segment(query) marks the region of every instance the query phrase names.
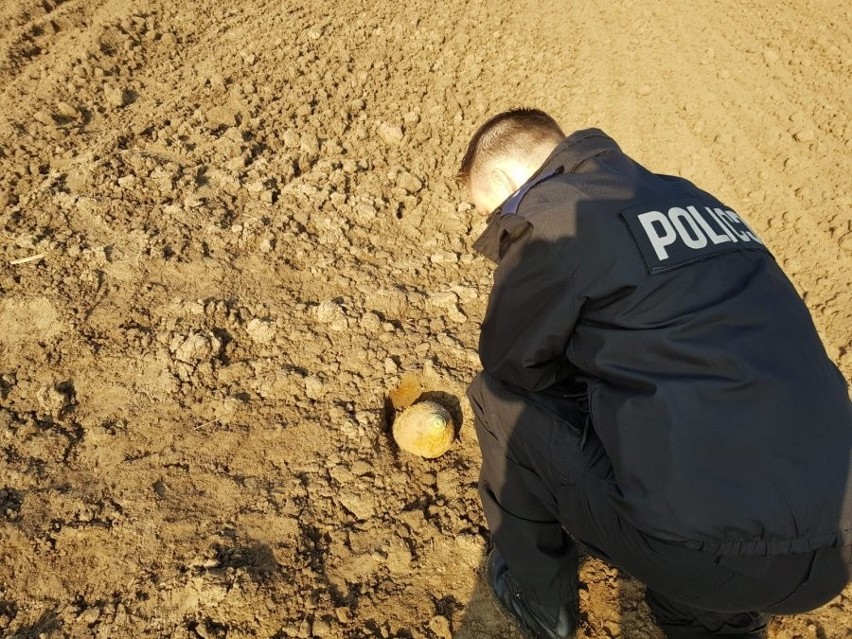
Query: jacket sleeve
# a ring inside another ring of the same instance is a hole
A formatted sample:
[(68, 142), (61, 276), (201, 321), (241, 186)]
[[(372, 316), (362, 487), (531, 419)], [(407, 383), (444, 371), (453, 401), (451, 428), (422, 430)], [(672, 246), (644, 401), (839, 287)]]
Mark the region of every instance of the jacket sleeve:
[(566, 349), (581, 310), (583, 300), (572, 285), (573, 267), (565, 255), (567, 245), (538, 238), (532, 226), (526, 222), (520, 222), (521, 228), (503, 235), (500, 248), (501, 259), (494, 275), (494, 282), (480, 336), (479, 353), (485, 372), (502, 381), (528, 391), (540, 391), (568, 380), (575, 371), (566, 358)]

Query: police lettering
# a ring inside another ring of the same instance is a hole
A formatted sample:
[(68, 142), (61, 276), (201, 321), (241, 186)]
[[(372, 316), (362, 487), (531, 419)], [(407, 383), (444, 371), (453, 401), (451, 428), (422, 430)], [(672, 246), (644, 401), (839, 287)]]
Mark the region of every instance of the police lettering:
[(727, 243), (763, 243), (742, 219), (733, 211), (720, 208), (702, 207), (703, 211), (692, 205), (684, 207), (671, 207), (664, 213), (657, 210), (647, 211), (636, 216), (660, 263), (670, 258), (671, 247), (682, 246), (696, 251), (712, 245), (719, 245)]

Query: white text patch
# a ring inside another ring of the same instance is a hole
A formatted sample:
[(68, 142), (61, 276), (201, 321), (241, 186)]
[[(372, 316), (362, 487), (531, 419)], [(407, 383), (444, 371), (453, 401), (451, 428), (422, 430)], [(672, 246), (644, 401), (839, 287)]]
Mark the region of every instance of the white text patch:
[(665, 206), (646, 205), (625, 210), (621, 213), (651, 273), (658, 272), (728, 252), (742, 250), (766, 250), (761, 240), (737, 213), (717, 203), (708, 204), (693, 201), (680, 203), (667, 202)]

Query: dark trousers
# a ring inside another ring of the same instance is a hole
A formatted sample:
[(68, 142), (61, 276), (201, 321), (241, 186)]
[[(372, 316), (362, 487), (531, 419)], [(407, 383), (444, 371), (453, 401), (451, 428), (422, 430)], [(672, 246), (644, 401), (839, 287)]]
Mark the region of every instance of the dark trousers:
[(838, 595), (850, 580), (850, 548), (831, 548), (809, 553), (762, 557), (724, 557), (690, 549), (646, 535), (626, 521), (613, 506), (610, 496), (615, 480), (609, 459), (592, 429), (584, 429), (586, 415), (571, 396), (524, 394), (480, 373), (467, 391), (475, 416), (475, 425), (483, 459), (480, 492), (491, 535), (514, 575), (529, 594), (545, 604), (558, 605), (578, 600), (578, 554), (574, 539), (583, 543), (592, 553), (630, 573), (646, 585), (646, 598), (660, 626), (671, 639), (697, 639), (703, 637), (759, 637), (766, 621), (761, 613), (794, 613), (814, 609)]

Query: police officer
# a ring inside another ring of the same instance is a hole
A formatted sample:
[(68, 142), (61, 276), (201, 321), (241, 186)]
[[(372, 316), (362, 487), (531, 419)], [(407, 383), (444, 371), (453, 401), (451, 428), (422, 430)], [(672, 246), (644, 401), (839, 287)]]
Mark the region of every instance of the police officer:
[(468, 389), (483, 459), (480, 491), (494, 546), (487, 563), (487, 581), (501, 606), (532, 638), (573, 637), (578, 617), (577, 542), (641, 580), (656, 620), (671, 639), (763, 636), (765, 613), (796, 613), (816, 608), (838, 595), (849, 581), (852, 534), (852, 411), (845, 382), (826, 354), (806, 308), (762, 241), (738, 212), (684, 179), (652, 173), (624, 154), (613, 140), (596, 128), (565, 136), (554, 119), (539, 110), (519, 109), (490, 118), (473, 136), (458, 175), (479, 211), (492, 215), (475, 248), (498, 264), (478, 346), (483, 369)]

